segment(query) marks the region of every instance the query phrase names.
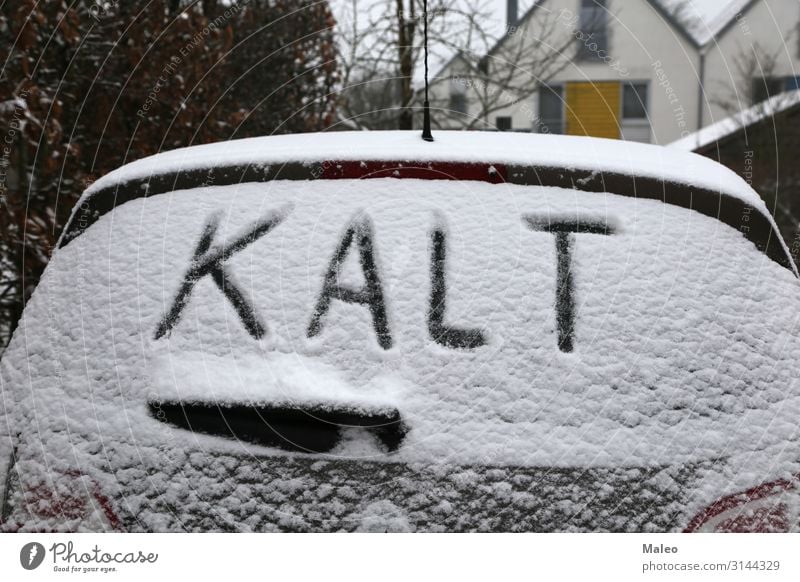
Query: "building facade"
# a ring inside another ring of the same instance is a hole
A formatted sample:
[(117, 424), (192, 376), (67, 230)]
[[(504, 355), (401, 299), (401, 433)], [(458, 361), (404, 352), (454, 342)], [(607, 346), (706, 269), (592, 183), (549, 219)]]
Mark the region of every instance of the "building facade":
[(517, 0), (507, 0), (507, 31), (487, 55), (456, 54), (431, 81), (431, 98), (435, 124), (444, 128), (471, 128), (597, 136), (663, 144), (671, 143), (772, 95), (797, 87), (800, 73), (800, 2), (796, 0), (722, 0), (701, 18), (679, 0), (540, 0), (523, 14), (517, 14)]

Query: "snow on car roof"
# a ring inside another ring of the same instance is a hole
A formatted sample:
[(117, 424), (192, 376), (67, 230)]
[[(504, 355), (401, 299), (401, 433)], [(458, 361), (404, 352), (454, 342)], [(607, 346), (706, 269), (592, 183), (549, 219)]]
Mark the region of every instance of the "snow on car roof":
[[(167, 152), (128, 164), (95, 182), (78, 202), (58, 244), (65, 247), (104, 214), (137, 198), (206, 186), (282, 180), (302, 180), (381, 177), (472, 180), (525, 185), (554, 186), (566, 189), (655, 199), (704, 214), (736, 228), (759, 249), (779, 264), (798, 274), (788, 249), (763, 201), (739, 175), (707, 158), (658, 146), (586, 137), (482, 132), (437, 132), (435, 143), (423, 142), (417, 132), (343, 132), (296, 134), (245, 139), (191, 147)], [(741, 228), (743, 215), (748, 217), (747, 228)]]
[(195, 146), (164, 152), (127, 164), (95, 182), (84, 194), (83, 200), (99, 191), (117, 184), (158, 175), (229, 165), (272, 165), (293, 162), (313, 163), (327, 161), (388, 161), (501, 163), (515, 165), (577, 169), (630, 176), (654, 178), (665, 182), (689, 185), (724, 193), (738, 198), (768, 216), (765, 204), (743, 179), (730, 170), (704, 157), (653, 145), (587, 137), (508, 133), (453, 131), (436, 131), (434, 143), (422, 142), (418, 131), (381, 131), (377, 132), (337, 132), (296, 134), (242, 139)]

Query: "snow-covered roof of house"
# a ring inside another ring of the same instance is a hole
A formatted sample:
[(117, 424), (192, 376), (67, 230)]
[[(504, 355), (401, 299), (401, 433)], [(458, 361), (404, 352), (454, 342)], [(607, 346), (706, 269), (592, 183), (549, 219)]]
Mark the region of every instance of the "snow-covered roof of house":
[(678, 150), (695, 151), (709, 145), (722, 140), (734, 134), (744, 128), (765, 120), (800, 104), (800, 89), (786, 93), (782, 93), (771, 98), (730, 117), (723, 119), (687, 136), (669, 144), (668, 147)]
[[(696, 47), (702, 47), (714, 40), (732, 24), (736, 18), (759, 0), (647, 0), (667, 22)], [(482, 19), (481, 29), (489, 42), (490, 47), (486, 54), (491, 54), (498, 50), (511, 35), (507, 35), (508, 25), (506, 7), (506, 0), (494, 0), (485, 4), (492, 9), (494, 16)], [(437, 73), (432, 75), (432, 79), (437, 79), (443, 71), (464, 54), (453, 47), (439, 44), (430, 48), (430, 68)], [(518, 22), (522, 23), (533, 15), (548, 0), (524, 0), (518, 4)], [(420, 60), (414, 73), (414, 79), (417, 86), (422, 83), (424, 68)]]
[(684, 29), (697, 45), (702, 46), (706, 45), (719, 35), (736, 17), (757, 0), (651, 0), (662, 7), (675, 18), (677, 24)]
[[(647, 0), (666, 18), (668, 22), (697, 46), (704, 46), (712, 41), (730, 25), (737, 16), (759, 0)], [(508, 37), (504, 35), (505, 29), (505, 0), (495, 0), (495, 13), (504, 17), (490, 20), (487, 24), (488, 34), (497, 38), (497, 43), (489, 52), (494, 51)], [(547, 0), (530, 0), (521, 7), (518, 20), (522, 22), (532, 15)]]

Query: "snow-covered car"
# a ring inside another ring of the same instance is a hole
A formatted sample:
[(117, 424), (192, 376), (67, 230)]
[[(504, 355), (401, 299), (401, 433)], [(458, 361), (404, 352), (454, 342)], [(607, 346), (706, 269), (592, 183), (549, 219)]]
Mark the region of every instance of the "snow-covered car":
[(797, 531), (798, 421), (800, 417), (800, 292), (795, 265), (765, 205), (742, 179), (709, 159), (648, 145), (558, 136), (438, 131), (432, 144), (404, 131), (279, 136), (203, 145), (164, 153), (126, 165), (90, 186), (79, 202), (0, 365), (4, 443), (9, 443), (2, 500), (3, 529), (18, 531), (105, 530), (146, 531)]

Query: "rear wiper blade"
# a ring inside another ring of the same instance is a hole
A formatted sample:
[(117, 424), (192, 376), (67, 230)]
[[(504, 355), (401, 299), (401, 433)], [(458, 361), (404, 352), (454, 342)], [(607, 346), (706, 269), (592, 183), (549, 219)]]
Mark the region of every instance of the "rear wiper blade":
[(188, 403), (172, 401), (163, 402), (152, 401), (147, 404), (150, 414), (159, 421), (184, 429), (200, 433), (236, 439), (255, 444), (308, 453), (321, 453), (330, 451), (340, 442), (343, 428), (355, 427), (365, 429), (376, 437), (390, 453), (398, 449), (408, 431), (398, 410), (393, 408), (365, 412), (349, 407), (294, 406), (261, 404), (224, 404), (201, 402)]

